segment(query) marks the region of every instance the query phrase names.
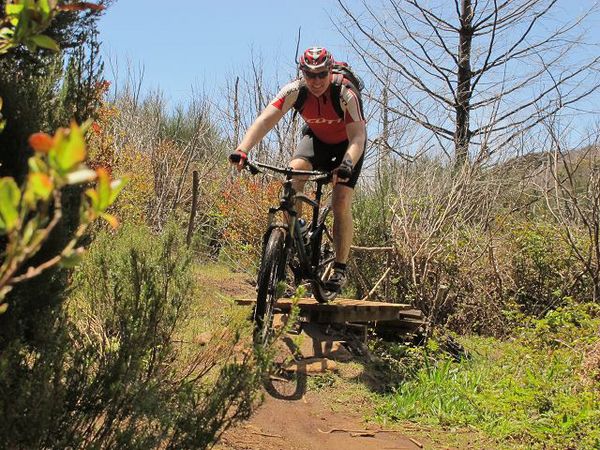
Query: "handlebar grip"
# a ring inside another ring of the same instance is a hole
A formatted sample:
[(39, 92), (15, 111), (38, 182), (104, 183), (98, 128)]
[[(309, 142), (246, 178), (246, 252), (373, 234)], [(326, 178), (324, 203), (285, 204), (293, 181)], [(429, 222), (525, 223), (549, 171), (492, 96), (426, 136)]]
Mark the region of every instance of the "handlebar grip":
[(233, 163), (238, 164), (242, 158), (242, 156), (240, 153), (236, 152), (229, 154), (229, 161)]
[(248, 169), (253, 176), (261, 172), (258, 168), (248, 161), (246, 154), (240, 151), (236, 151), (231, 153), (228, 158), (230, 162), (234, 164), (238, 164), (242, 161), (244, 167)]

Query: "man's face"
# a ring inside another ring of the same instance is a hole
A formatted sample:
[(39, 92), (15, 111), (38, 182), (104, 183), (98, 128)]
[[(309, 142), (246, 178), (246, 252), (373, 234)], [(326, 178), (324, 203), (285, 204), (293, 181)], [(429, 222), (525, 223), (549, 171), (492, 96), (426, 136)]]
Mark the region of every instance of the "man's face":
[(326, 69), (321, 71), (315, 72), (303, 71), (303, 75), (307, 86), (310, 92), (314, 95), (318, 97), (325, 93), (329, 86), (330, 82), (330, 69)]

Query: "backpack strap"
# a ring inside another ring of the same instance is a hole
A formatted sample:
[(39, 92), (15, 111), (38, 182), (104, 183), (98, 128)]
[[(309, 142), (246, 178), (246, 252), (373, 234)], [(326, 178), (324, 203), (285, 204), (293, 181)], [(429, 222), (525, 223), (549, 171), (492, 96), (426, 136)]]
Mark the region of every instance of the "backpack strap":
[(358, 99), (359, 103), (360, 110), (363, 115), (363, 107), (360, 92), (353, 84), (352, 82), (347, 79), (346, 80), (342, 74), (335, 74), (332, 81), (331, 86), (331, 91), (332, 105), (338, 116), (343, 119), (344, 117), (344, 111), (342, 107), (340, 102), (342, 93), (342, 85), (351, 90), (356, 94)]
[(332, 105), (336, 113), (340, 118), (344, 119), (344, 112), (342, 108), (340, 103), (341, 89), (343, 81), (343, 74), (335, 74), (332, 79), (330, 91), (331, 95)]
[(294, 108), (294, 112), (292, 118), (292, 120), (294, 120), (299, 112), (300, 113), (301, 113), (308, 94), (308, 89), (305, 84), (301, 84), (298, 92), (298, 96), (292, 107)]

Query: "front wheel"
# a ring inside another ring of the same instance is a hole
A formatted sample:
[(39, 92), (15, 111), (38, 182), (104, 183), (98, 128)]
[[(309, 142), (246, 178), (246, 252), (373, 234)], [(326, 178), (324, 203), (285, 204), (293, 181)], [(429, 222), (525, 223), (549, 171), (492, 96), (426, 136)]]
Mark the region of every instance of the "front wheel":
[(278, 290), (280, 283), (283, 279), (285, 267), (285, 235), (284, 230), (275, 227), (270, 234), (262, 257), (257, 284), (258, 290), (256, 306), (253, 314), (254, 327), (253, 340), (255, 345), (262, 347), (270, 343), (273, 336), (273, 332), (272, 327), (275, 303), (279, 295)]

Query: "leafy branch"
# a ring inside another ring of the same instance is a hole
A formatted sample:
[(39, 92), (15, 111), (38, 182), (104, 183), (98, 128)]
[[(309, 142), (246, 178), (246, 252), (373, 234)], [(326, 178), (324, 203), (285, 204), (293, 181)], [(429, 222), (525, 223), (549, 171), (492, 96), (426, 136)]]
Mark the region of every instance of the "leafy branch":
[[(57, 265), (70, 266), (77, 263), (84, 249), (76, 245), (91, 223), (101, 217), (113, 227), (118, 227), (118, 220), (106, 211), (114, 202), (125, 184), (125, 180), (112, 180), (105, 169), (90, 170), (84, 163), (87, 153), (84, 135), (90, 123), (85, 124), (81, 127), (73, 121), (69, 128), (59, 128), (53, 136), (41, 132), (30, 135), (29, 144), (35, 153), (28, 161), (29, 170), (23, 186), (19, 187), (13, 177), (0, 178), (0, 236), (6, 236), (7, 243), (1, 254), (0, 275), (0, 314), (6, 311), (8, 304), (2, 301), (15, 284), (34, 277), (46, 270)], [(101, 5), (86, 3), (75, 3), (59, 6), (55, 0), (14, 0), (5, 6), (6, 17), (0, 24), (0, 55), (6, 54), (13, 47), (24, 45), (32, 52), (39, 47), (57, 51), (60, 47), (48, 36), (41, 34), (60, 10), (103, 9)], [(80, 224), (70, 240), (59, 254), (35, 266), (22, 270), (28, 260), (38, 252), (62, 218), (62, 189), (70, 185), (88, 184), (96, 181), (95, 185), (85, 191), (80, 212)], [(0, 120), (0, 133), (6, 121)]]
[(57, 0), (9, 0), (5, 8), (5, 17), (0, 23), (0, 55), (7, 53), (11, 48), (24, 45), (33, 52), (40, 48), (56, 51), (60, 50), (58, 44), (49, 36), (42, 34), (50, 25), (56, 14), (62, 11), (103, 10), (104, 5), (86, 2), (79, 2), (59, 5)]
[[(125, 184), (125, 180), (111, 180), (106, 169), (100, 168), (95, 171), (89, 169), (84, 163), (87, 155), (83, 129), (73, 122), (69, 128), (60, 128), (53, 137), (44, 133), (35, 133), (30, 137), (29, 143), (36, 153), (28, 160), (29, 172), (23, 188), (19, 188), (12, 177), (0, 178), (0, 232), (9, 238), (3, 257), (4, 261), (0, 267), (0, 303), (14, 284), (38, 275), (45, 270), (60, 263), (66, 266), (75, 264), (83, 250), (77, 243), (92, 222), (99, 218), (106, 220), (113, 227), (118, 227), (118, 220), (106, 211), (114, 202)], [(24, 274), (15, 276), (25, 262), (38, 252), (62, 217), (62, 187), (91, 182), (96, 180), (96, 185), (85, 191), (80, 213), (80, 225), (60, 254), (36, 267), (29, 267)], [(0, 306), (0, 312), (6, 310), (6, 303)]]

